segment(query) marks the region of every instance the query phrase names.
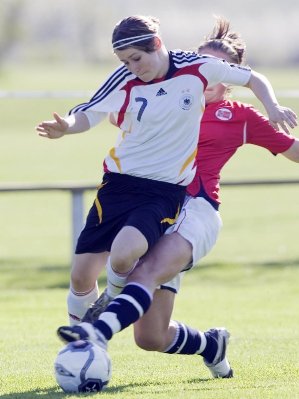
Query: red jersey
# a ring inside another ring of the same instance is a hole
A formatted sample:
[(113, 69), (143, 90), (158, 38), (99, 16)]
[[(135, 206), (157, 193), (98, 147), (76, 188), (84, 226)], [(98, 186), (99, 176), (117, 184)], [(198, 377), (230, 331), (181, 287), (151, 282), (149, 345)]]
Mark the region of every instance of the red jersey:
[(253, 144), (267, 149), (274, 154), (282, 153), (290, 148), (295, 139), (284, 132), (279, 132), (273, 128), (265, 117), (256, 109), (251, 105), (242, 103), (235, 101), (224, 100), (214, 103), (207, 104), (201, 123), (198, 150), (196, 159), (197, 167), (197, 171), (194, 179), (187, 188), (187, 192), (193, 196), (203, 196), (217, 209), (220, 203), (219, 194), (220, 173), (223, 167), (234, 154), (238, 148), (245, 144)]

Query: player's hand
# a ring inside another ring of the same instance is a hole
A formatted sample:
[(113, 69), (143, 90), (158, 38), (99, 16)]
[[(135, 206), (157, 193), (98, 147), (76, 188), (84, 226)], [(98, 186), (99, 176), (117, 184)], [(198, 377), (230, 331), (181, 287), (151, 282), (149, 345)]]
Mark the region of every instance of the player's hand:
[(286, 133), (290, 133), (288, 127), (292, 128), (292, 129), (297, 126), (297, 116), (294, 111), (293, 111), (289, 108), (278, 105), (272, 109), (270, 114), (269, 115), (269, 121), (270, 123), (275, 129), (280, 130), (280, 128), (286, 132)]
[(44, 121), (39, 124), (36, 128), (36, 131), (38, 131), (39, 136), (51, 139), (56, 139), (62, 137), (66, 133), (69, 126), (66, 120), (60, 116), (60, 115), (55, 112), (53, 113), (54, 119), (55, 120), (49, 121)]

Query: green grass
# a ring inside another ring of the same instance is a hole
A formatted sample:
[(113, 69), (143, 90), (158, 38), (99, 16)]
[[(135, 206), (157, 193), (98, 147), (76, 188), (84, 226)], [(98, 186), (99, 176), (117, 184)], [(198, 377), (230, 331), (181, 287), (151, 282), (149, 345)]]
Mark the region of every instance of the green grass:
[[(299, 186), (223, 188), (221, 210), (224, 226), (216, 247), (197, 269), (186, 274), (181, 292), (177, 299), (174, 318), (204, 330), (216, 325), (226, 325), (232, 334), (229, 350), (230, 359), (235, 371), (235, 378), (231, 380), (212, 380), (198, 356), (174, 356), (145, 352), (134, 346), (131, 328), (114, 337), (109, 350), (113, 363), (113, 376), (106, 392), (100, 397), (127, 398), (185, 398), (262, 399), (299, 398), (298, 300), (299, 274), (299, 259), (298, 244)], [(76, 397), (63, 394), (56, 384), (53, 375), (53, 361), (61, 345), (55, 335), (55, 329), (66, 322), (66, 303), (71, 256), (70, 195), (60, 192), (42, 193), (1, 193), (0, 198), (0, 305), (2, 310), (0, 314), (0, 397), (7, 399), (29, 399), (43, 396), (51, 399)], [(67, 180), (97, 182), (102, 176), (102, 159), (114, 142), (117, 133), (107, 123), (87, 133), (55, 141), (43, 140), (36, 135), (33, 128), (39, 121), (50, 117), (53, 110), (63, 113), (83, 99), (67, 99), (1, 99), (1, 112), (0, 181), (5, 182), (58, 182)], [(93, 90), (98, 79), (98, 71), (94, 68), (82, 71), (64, 68), (38, 67), (32, 70), (25, 68), (0, 71), (0, 88), (15, 90)], [(258, 148), (242, 148), (224, 169), (223, 180), (277, 178), (298, 178), (298, 166)], [(276, 88), (292, 88), (295, 72), (282, 75), (275, 71), (269, 71)], [(289, 105), (299, 112), (297, 99), (285, 99), (284, 104)], [(94, 193), (90, 192), (85, 194), (86, 212), (91, 204)], [(104, 276), (100, 281), (101, 288), (105, 285)]]
[[(144, 352), (134, 346), (131, 328), (116, 336), (110, 344), (110, 352), (113, 364), (113, 376), (106, 392), (100, 396), (122, 398), (167, 398), (171, 396), (181, 398), (262, 398), (299, 398), (299, 352), (297, 342), (299, 338), (297, 297), (298, 293), (299, 271), (296, 265), (286, 263), (273, 265), (247, 262), (243, 263), (210, 265), (204, 266), (186, 275), (182, 292), (178, 297), (174, 317), (198, 328), (206, 329), (215, 324), (225, 324), (231, 331), (232, 337), (229, 349), (230, 359), (235, 371), (235, 378), (231, 380), (212, 380), (198, 356), (176, 356)], [(54, 333), (57, 326), (65, 323), (65, 288), (33, 289), (14, 289), (1, 291), (0, 299), (5, 312), (1, 314), (1, 348), (0, 385), (3, 398), (32, 398), (36, 396), (54, 399), (64, 396), (56, 385), (53, 375), (53, 362), (57, 352), (61, 346)]]

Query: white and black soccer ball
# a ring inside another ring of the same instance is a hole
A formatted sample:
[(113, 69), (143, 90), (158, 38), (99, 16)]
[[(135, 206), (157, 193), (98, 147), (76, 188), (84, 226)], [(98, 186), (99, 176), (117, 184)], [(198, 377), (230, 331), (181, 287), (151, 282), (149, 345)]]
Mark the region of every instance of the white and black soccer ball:
[(111, 361), (107, 352), (98, 346), (88, 341), (79, 340), (68, 344), (58, 353), (54, 364), (56, 380), (60, 387), (67, 393), (82, 392), (100, 392), (106, 387), (111, 377)]

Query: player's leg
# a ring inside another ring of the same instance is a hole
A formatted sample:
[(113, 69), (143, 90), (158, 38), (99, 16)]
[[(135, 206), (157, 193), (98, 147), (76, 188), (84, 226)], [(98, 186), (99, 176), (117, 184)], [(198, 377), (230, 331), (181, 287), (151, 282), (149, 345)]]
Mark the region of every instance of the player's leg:
[[(194, 260), (200, 259), (193, 255), (205, 254), (215, 242), (221, 224), (218, 216), (213, 215), (214, 209), (203, 198), (198, 201), (190, 201), (189, 212), (185, 212), (182, 220), (188, 220), (185, 215), (189, 214), (190, 223), (186, 223), (185, 229), (179, 229), (188, 239), (180, 239), (180, 234), (172, 234), (172, 236), (164, 236), (155, 246), (128, 278), (128, 282), (123, 290), (109, 305), (92, 326), (84, 322), (80, 327), (76, 328), (61, 327), (58, 331), (59, 336), (67, 341), (79, 339), (99, 339), (103, 342), (109, 341), (115, 333), (122, 330), (138, 320), (147, 312), (151, 305), (153, 292), (157, 286), (172, 279), (190, 260), (192, 252)], [(202, 354), (209, 364), (213, 357), (211, 353), (216, 351), (211, 367), (211, 371), (224, 377), (223, 371), (216, 368), (222, 366), (230, 371), (229, 365), (225, 356), (228, 334), (226, 330), (216, 329), (207, 332), (208, 336), (203, 333), (189, 329), (186, 336), (184, 325), (177, 326), (179, 348), (181, 351), (181, 343), (185, 343), (185, 339), (193, 341), (192, 348), (192, 353)], [(200, 235), (201, 240), (195, 240), (198, 227), (204, 230)], [(186, 251), (180, 251), (179, 243), (188, 246)], [(202, 216), (203, 222), (195, 218), (198, 214)], [(206, 217), (210, 211), (212, 220)], [(167, 352), (172, 353), (174, 348), (170, 348)], [(193, 351), (196, 344), (198, 349)], [(194, 247), (199, 244), (198, 248)]]
[[(100, 316), (98, 320), (94, 322), (94, 326), (102, 332), (105, 340), (110, 340), (115, 333), (122, 330), (137, 321), (149, 308), (152, 301), (152, 297), (156, 287), (176, 276), (184, 265), (190, 261), (191, 249), (191, 245), (178, 234), (174, 233), (173, 235), (164, 235), (153, 248), (151, 252), (151, 257), (145, 256), (133, 272), (128, 278), (128, 282), (122, 291), (120, 295), (116, 296), (106, 309)], [(63, 327), (59, 331), (59, 335), (64, 339), (68, 340), (68, 333), (71, 341), (72, 331)], [(162, 267), (167, 264), (169, 267)], [(161, 261), (157, 262), (158, 258)]]
[[(214, 377), (232, 377), (232, 371), (226, 356), (226, 347), (228, 342), (229, 334), (226, 329), (220, 328), (211, 329), (205, 332), (200, 331), (180, 322), (170, 320), (175, 293), (165, 290), (156, 290), (153, 302), (148, 312), (134, 324), (136, 343), (144, 349), (149, 350), (155, 350), (170, 354), (200, 354), (204, 359), (205, 364), (210, 370)], [(188, 247), (183, 248), (180, 243), (188, 240), (192, 245), (192, 257), (196, 263), (211, 250), (216, 241), (222, 223), (218, 213), (203, 199), (190, 200), (187, 207), (183, 210), (185, 214), (178, 223), (180, 234), (173, 233), (170, 237), (178, 237), (174, 248), (171, 252), (174, 262), (177, 255), (176, 250), (180, 252), (184, 249), (186, 256), (188, 252)], [(172, 288), (176, 293), (179, 289), (178, 280), (163, 284), (165, 288)], [(171, 257), (165, 258), (162, 250), (154, 260), (157, 265), (162, 258), (169, 268), (167, 262), (171, 262)], [(151, 252), (147, 255), (151, 259)], [(165, 250), (169, 253), (166, 245)], [(162, 262), (159, 267), (163, 267)], [(191, 253), (189, 248), (189, 257)]]
[(116, 296), (99, 318), (94, 324), (104, 335), (106, 340), (110, 340), (115, 333), (120, 331), (132, 324), (142, 317), (148, 310), (151, 304), (153, 295), (157, 286), (168, 281), (177, 275), (185, 264), (190, 261), (191, 253), (191, 247), (190, 243), (181, 238), (179, 234), (175, 233), (172, 236), (166, 235), (161, 238), (147, 255), (144, 256), (132, 273), (128, 276), (127, 283), (120, 295)]
[[(92, 323), (98, 319), (100, 314), (105, 310), (108, 305), (116, 296), (120, 294), (128, 281), (137, 282), (149, 288), (150, 292), (154, 292), (156, 287), (158, 286), (157, 281), (168, 281), (182, 269), (182, 265), (188, 264), (191, 260), (192, 254), (192, 248), (190, 243), (182, 238), (177, 232), (170, 236), (168, 235), (163, 236), (150, 252), (146, 254), (129, 273), (122, 275), (114, 271), (111, 266), (110, 258), (108, 259), (106, 267), (107, 269), (107, 287), (94, 304), (83, 317), (83, 321)], [(161, 263), (169, 265), (166, 267), (161, 267)], [(161, 255), (158, 254), (161, 250)]]
[(132, 194), (128, 195), (124, 201), (121, 200), (121, 195), (115, 195), (120, 189), (120, 192), (131, 192), (130, 183), (118, 176), (108, 174), (103, 177), (103, 181), (98, 190), (95, 201), (89, 211), (84, 228), (79, 236), (76, 248), (76, 253), (74, 257), (71, 275), (70, 289), (67, 301), (70, 320), (71, 325), (78, 324), (88, 309), (90, 304), (95, 302), (98, 298), (98, 293), (97, 279), (101, 270), (105, 267), (109, 253), (112, 247), (112, 258), (120, 272), (120, 278), (126, 275), (126, 268), (132, 267), (132, 263), (147, 250), (147, 244), (146, 240), (140, 232), (135, 228), (127, 226), (123, 227), (127, 219), (131, 212), (132, 204)]
[(121, 191), (125, 191), (119, 182), (114, 182), (110, 175), (104, 175), (102, 184), (99, 186), (95, 200), (89, 211), (85, 225), (78, 239), (72, 267), (71, 276), (70, 290), (67, 301), (71, 325), (79, 323), (89, 307), (89, 305), (97, 300), (99, 295), (97, 281), (99, 274), (106, 264), (113, 240), (124, 224), (127, 210), (126, 205), (119, 201), (119, 196), (114, 194), (120, 186)]
[[(148, 249), (148, 240), (142, 233), (142, 232), (135, 227), (131, 226), (124, 226), (116, 236), (112, 244), (111, 253), (106, 265), (107, 271), (107, 295), (112, 299), (121, 292), (126, 283), (128, 276), (133, 270), (140, 257), (144, 255)], [(106, 289), (103, 294), (106, 295)]]
[(157, 289), (154, 294), (152, 303), (147, 313), (134, 324), (134, 336), (136, 344), (141, 348), (148, 351), (154, 351), (163, 352), (174, 340), (176, 333), (175, 323), (171, 322), (171, 317), (174, 305), (175, 293), (166, 289)]
[[(229, 336), (228, 332), (222, 328), (214, 328), (204, 332), (193, 328), (181, 322), (171, 320), (171, 316), (174, 304), (176, 293), (167, 289), (157, 289), (154, 294), (153, 301), (150, 308), (146, 314), (134, 324), (134, 335), (136, 344), (141, 348), (148, 351), (154, 351), (163, 352), (167, 354), (200, 355), (204, 358), (204, 363), (210, 370), (214, 377), (229, 378), (234, 374), (226, 357), (226, 348)], [(169, 286), (179, 288), (177, 280), (173, 282), (169, 282)]]
[[(136, 284), (126, 287), (130, 294), (126, 293), (126, 295), (141, 295), (137, 301), (133, 299), (137, 304), (138, 314), (134, 311), (130, 312), (121, 311), (120, 313), (126, 314), (126, 319), (120, 323), (117, 315), (115, 319), (117, 321), (119, 330), (120, 330), (135, 322), (148, 308), (151, 302), (152, 294), (159, 283), (156, 282), (162, 278), (164, 282), (170, 279), (180, 271), (181, 265), (189, 262), (191, 250), (189, 242), (184, 243), (188, 248), (188, 254), (186, 259), (183, 257), (185, 250), (179, 251), (179, 246), (175, 244), (176, 240), (175, 233), (173, 238), (169, 240), (169, 236), (164, 236), (161, 241), (156, 244), (157, 247), (153, 253), (153, 261), (149, 261), (151, 267), (146, 266), (148, 261), (146, 257), (142, 260), (141, 265), (137, 269), (136, 274), (132, 273), (132, 282)], [(77, 255), (73, 276), (73, 280), (77, 282), (76, 287), (80, 284), (80, 289), (85, 293), (87, 289), (93, 289), (94, 285), (90, 286), (97, 274), (97, 263), (92, 263), (88, 268), (90, 275), (85, 285), (85, 278), (84, 274), (85, 266), (85, 260), (88, 255), (84, 254), (79, 257)], [(133, 240), (133, 248), (138, 248), (134, 244), (134, 237), (138, 243), (144, 244), (144, 249), (146, 244), (143, 237), (136, 228), (126, 226), (121, 230), (120, 239), (121, 245), (112, 246), (114, 251), (118, 248), (124, 252), (127, 246), (129, 247)], [(166, 250), (161, 251), (164, 255), (163, 259), (159, 259), (164, 263), (170, 265), (170, 270), (164, 268), (160, 268), (160, 264), (156, 264), (154, 259), (162, 257), (156, 254), (161, 246), (163, 249), (166, 244)], [(114, 277), (118, 279), (116, 288), (121, 289), (123, 288), (117, 284), (120, 284), (122, 278), (124, 286), (127, 280), (127, 276), (122, 276), (113, 269)], [(171, 255), (175, 250), (178, 252), (175, 263), (171, 262), (166, 258)], [(138, 301), (142, 299), (143, 303), (139, 306)], [(89, 257), (91, 261), (94, 257), (93, 253)], [(108, 280), (111, 274), (107, 270)], [(79, 316), (70, 311), (73, 316)], [(121, 234), (127, 230), (128, 234)], [(73, 292), (70, 298), (74, 299)], [(83, 275), (84, 277), (83, 281), (80, 280)], [(82, 298), (80, 303), (84, 304)], [(80, 296), (77, 294), (77, 301)], [(115, 285), (114, 280), (111, 284)], [(84, 291), (82, 285), (84, 283)]]
[[(164, 290), (157, 290), (155, 294), (152, 304), (147, 313), (135, 323), (134, 327), (137, 344), (147, 350), (156, 350), (171, 354), (200, 354), (214, 377), (232, 377), (232, 371), (226, 356), (226, 347), (228, 342), (229, 334), (224, 328), (216, 328), (203, 332), (186, 325), (180, 322), (170, 321), (171, 313), (173, 307), (174, 293)], [(164, 237), (159, 242), (144, 258), (140, 264), (129, 277), (128, 281), (138, 281), (149, 287), (149, 282), (154, 275), (154, 284), (162, 283), (166, 286), (165, 279), (173, 275), (175, 270), (180, 270), (179, 265), (187, 265), (193, 257), (196, 263), (209, 252), (216, 242), (222, 223), (219, 215), (212, 206), (203, 199), (190, 200), (177, 224), (179, 228), (174, 230), (180, 233), (172, 233), (170, 238)], [(177, 285), (173, 284), (172, 288)]]
[[(107, 268), (108, 286), (111, 285), (120, 291), (127, 281), (137, 281), (146, 287), (150, 287), (150, 291), (154, 293), (158, 281), (167, 282), (192, 260), (196, 263), (209, 252), (215, 243), (218, 236), (221, 225), (221, 220), (219, 214), (207, 201), (202, 198), (192, 198), (187, 200), (183, 208), (176, 224), (171, 227), (166, 233), (171, 233), (172, 238), (168, 240), (167, 235), (163, 236), (153, 249), (149, 251), (130, 275), (123, 277), (110, 275), (109, 268)], [(98, 308), (99, 312), (95, 311), (96, 318), (104, 310), (108, 303), (114, 296), (112, 290), (108, 294), (104, 293), (104, 297), (99, 298)], [(87, 321), (93, 321), (94, 319), (88, 317)]]
[[(89, 218), (90, 222), (83, 235), (79, 246), (79, 250), (86, 252), (96, 252), (94, 251), (86, 251), (86, 247), (90, 248), (90, 242), (98, 244), (100, 240), (107, 240), (107, 236), (111, 239), (112, 235), (106, 222), (110, 214), (113, 226), (117, 223), (118, 231), (111, 241), (110, 256), (106, 265), (107, 277), (107, 289), (100, 296), (94, 308), (90, 309), (84, 320), (91, 322), (96, 317), (105, 309), (109, 301), (120, 293), (126, 284), (128, 275), (132, 272), (139, 259), (147, 252), (148, 248), (154, 246), (170, 224), (175, 222), (177, 214), (184, 197), (184, 190), (178, 189), (173, 185), (161, 182), (148, 182), (148, 179), (140, 179), (126, 176), (122, 192), (128, 192), (125, 202), (120, 201), (118, 196), (112, 195), (113, 208), (109, 200), (111, 196), (111, 190), (116, 187), (109, 188), (110, 182), (99, 190), (97, 201)], [(114, 208), (119, 212), (119, 218), (113, 217)], [(133, 178), (133, 195), (131, 188)], [(140, 184), (142, 189), (137, 190)], [(172, 193), (173, 186), (176, 192)], [(111, 232), (116, 232), (114, 227)], [(171, 185), (170, 195), (168, 192)], [(146, 187), (150, 184), (150, 188)]]
[(147, 238), (137, 229), (131, 226), (124, 226), (114, 239), (111, 249), (111, 255), (108, 257), (106, 265), (107, 279), (107, 286), (92, 306), (88, 308), (82, 319), (82, 321), (91, 323), (97, 320), (100, 314), (105, 310), (108, 305), (122, 290), (126, 284), (128, 276), (133, 271), (138, 260), (147, 250), (148, 246)]
[(132, 267), (140, 257), (144, 255), (148, 249), (148, 242), (144, 234), (136, 228), (132, 226), (124, 226), (117, 235), (114, 240), (112, 244), (111, 251), (110, 260), (114, 270), (117, 270), (118, 273), (125, 273), (129, 272)]
[(74, 325), (79, 323), (92, 302), (93, 304), (97, 299), (99, 294), (98, 289), (97, 280), (100, 273), (104, 268), (109, 254), (107, 251), (102, 253), (92, 253), (78, 254), (74, 255), (73, 263), (71, 272), (70, 287), (67, 299), (67, 304), (70, 324)]
[[(112, 298), (119, 294), (124, 286), (127, 278), (132, 272), (135, 266), (140, 259), (148, 250), (154, 246), (170, 225), (176, 221), (179, 209), (181, 208), (185, 193), (180, 190), (176, 192), (168, 194), (169, 184), (161, 182), (151, 182), (150, 190), (146, 189), (145, 193), (141, 191), (138, 196), (139, 202), (136, 206), (130, 213), (125, 223), (113, 241), (111, 248), (110, 262), (107, 265), (107, 294)], [(144, 182), (141, 182), (141, 189), (143, 186)], [(164, 193), (165, 188), (166, 194)]]

